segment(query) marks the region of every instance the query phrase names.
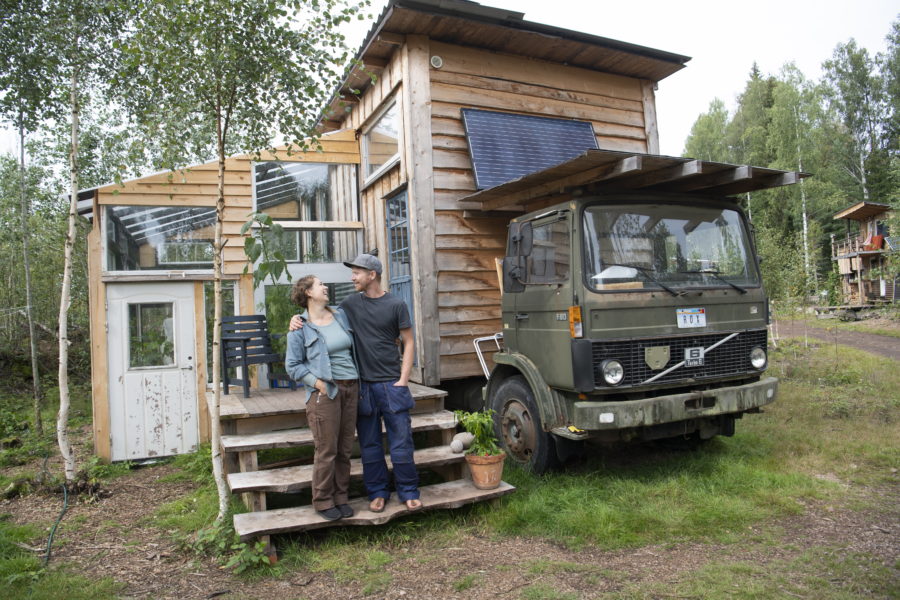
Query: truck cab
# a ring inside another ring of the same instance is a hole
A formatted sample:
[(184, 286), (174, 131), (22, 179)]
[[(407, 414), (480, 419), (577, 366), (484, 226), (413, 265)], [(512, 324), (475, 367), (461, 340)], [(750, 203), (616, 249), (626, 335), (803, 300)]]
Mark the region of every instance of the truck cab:
[(571, 194), (569, 199), (512, 219), (502, 266), (502, 349), (493, 355), (494, 366), (483, 392), (486, 407), (494, 410), (497, 434), (511, 459), (538, 472), (544, 471), (582, 443), (673, 438), (697, 441), (734, 433), (735, 420), (776, 400), (777, 380), (766, 375), (768, 308), (750, 223), (735, 199), (699, 194), (625, 191)]

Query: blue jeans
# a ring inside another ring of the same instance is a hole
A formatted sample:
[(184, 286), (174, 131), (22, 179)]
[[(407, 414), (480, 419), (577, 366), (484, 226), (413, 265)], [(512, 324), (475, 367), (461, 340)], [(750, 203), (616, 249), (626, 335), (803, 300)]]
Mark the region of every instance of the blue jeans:
[(409, 411), (415, 403), (408, 388), (395, 386), (391, 382), (367, 382), (361, 381), (357, 423), (357, 429), (363, 467), (363, 479), (370, 500), (380, 497), (389, 498), (389, 476), (382, 441), (382, 419), (386, 430), (398, 499), (402, 502), (419, 498), (418, 477), (413, 457), (414, 449)]

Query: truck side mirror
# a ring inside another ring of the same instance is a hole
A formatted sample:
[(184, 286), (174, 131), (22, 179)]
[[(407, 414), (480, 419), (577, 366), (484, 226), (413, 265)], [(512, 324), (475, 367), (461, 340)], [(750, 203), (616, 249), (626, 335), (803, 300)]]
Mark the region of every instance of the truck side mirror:
[(533, 237), (532, 226), (530, 222), (524, 223), (511, 223), (509, 227), (509, 236), (507, 248), (507, 256), (527, 256), (531, 254), (533, 246)]
[(525, 265), (526, 261), (525, 257), (517, 256), (507, 256), (502, 260), (503, 288), (504, 293), (516, 293), (524, 291), (525, 285), (521, 282), (525, 276)]
[(531, 255), (533, 248), (533, 231), (531, 222), (527, 222), (521, 225), (520, 234), (521, 240), (519, 246), (519, 256), (526, 257)]

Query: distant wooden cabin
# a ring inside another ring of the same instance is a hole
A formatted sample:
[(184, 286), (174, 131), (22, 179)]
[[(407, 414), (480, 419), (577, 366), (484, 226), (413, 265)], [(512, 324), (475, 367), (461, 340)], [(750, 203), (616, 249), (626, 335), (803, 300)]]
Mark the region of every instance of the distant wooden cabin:
[(889, 205), (863, 201), (837, 212), (832, 218), (846, 222), (846, 232), (844, 236), (831, 235), (832, 259), (836, 261), (841, 280), (842, 302), (851, 305), (863, 305), (884, 302), (896, 302), (898, 298), (898, 281), (885, 273), (886, 254), (900, 250), (900, 237), (890, 237), (886, 224), (886, 218), (892, 209)]
[[(459, 0), (391, 0), (356, 55), (362, 65), (354, 67), (324, 114), (320, 152), (232, 157), (226, 163), (225, 267), (227, 310), (239, 315), (266, 312), (266, 294), (279, 293), (271, 285), (254, 290), (240, 230), (252, 210), (266, 212), (285, 228), (285, 236), (275, 241), (288, 258), (293, 278), (314, 272), (331, 285), (333, 301), (352, 291), (348, 270), (341, 263), (360, 251), (376, 249), (386, 268), (382, 285), (406, 299), (414, 319), (416, 358), (413, 379), (425, 385), (482, 374), (472, 339), (500, 331), (500, 295), (494, 259), (502, 256), (508, 219), (525, 205), (483, 211), (482, 203), (461, 200), (478, 191), (469, 141), (473, 131), (463, 120), (462, 108), (554, 120), (535, 123), (580, 122), (599, 149), (658, 154), (655, 90), (657, 82), (683, 68), (688, 57), (526, 21), (522, 14)], [(215, 162), (82, 192), (80, 198), (93, 219), (89, 250), (95, 448), (100, 457), (118, 460), (185, 453), (209, 436), (204, 396), (210, 381), (212, 222), (216, 190)], [(553, 159), (551, 144), (538, 142), (527, 149), (534, 158)]]

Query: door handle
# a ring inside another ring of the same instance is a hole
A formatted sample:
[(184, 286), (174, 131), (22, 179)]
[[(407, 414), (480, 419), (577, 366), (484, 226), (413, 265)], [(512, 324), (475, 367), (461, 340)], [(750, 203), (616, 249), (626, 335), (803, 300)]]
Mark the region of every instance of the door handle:
[(518, 321), (525, 320), (529, 319), (529, 314), (525, 313), (516, 313), (515, 318)]
[(194, 367), (191, 365), (184, 367), (180, 367), (181, 371), (182, 370), (192, 371)]

